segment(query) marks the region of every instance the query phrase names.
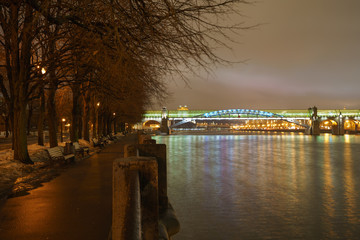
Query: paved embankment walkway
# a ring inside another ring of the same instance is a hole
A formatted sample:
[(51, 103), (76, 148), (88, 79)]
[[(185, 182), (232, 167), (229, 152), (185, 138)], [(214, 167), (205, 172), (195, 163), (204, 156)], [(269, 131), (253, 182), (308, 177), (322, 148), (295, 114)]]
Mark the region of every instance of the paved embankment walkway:
[(29, 195), (9, 199), (1, 206), (0, 213), (0, 240), (40, 240), (44, 239), (57, 240), (78, 240), (82, 239), (91, 240), (96, 240), (107, 239), (110, 230), (112, 218), (112, 164), (113, 160), (123, 156), (123, 147), (125, 143), (131, 142), (130, 138), (126, 138), (126, 140), (108, 145), (101, 152), (79, 162), (71, 166), (58, 177), (38, 188), (30, 191)]

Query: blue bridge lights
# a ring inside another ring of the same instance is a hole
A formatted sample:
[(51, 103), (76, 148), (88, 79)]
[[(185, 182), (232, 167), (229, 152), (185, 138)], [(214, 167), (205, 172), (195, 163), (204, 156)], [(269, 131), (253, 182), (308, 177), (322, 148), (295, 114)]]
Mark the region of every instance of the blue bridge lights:
[(234, 114), (239, 115), (244, 115), (242, 114), (258, 116), (263, 117), (284, 117), (284, 116), (276, 114), (269, 112), (257, 110), (247, 109), (230, 109), (228, 110), (221, 110), (209, 112), (201, 115), (195, 116), (196, 117), (210, 118), (211, 117), (219, 117), (221, 116)]

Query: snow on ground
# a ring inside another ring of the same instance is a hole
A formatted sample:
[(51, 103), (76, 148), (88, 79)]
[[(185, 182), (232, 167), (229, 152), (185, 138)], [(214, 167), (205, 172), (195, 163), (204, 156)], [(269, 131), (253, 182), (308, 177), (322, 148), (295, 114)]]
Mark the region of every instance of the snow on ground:
[[(49, 158), (48, 154), (45, 150), (50, 147), (48, 143), (44, 146), (40, 146), (35, 144), (28, 145), (28, 151), (30, 157), (34, 163), (34, 165), (29, 165), (21, 163), (13, 158), (14, 151), (10, 149), (0, 151), (0, 199), (2, 198), (1, 193), (8, 190), (12, 188), (17, 179), (20, 179), (39, 169), (49, 166)], [(80, 140), (79, 143), (81, 146), (85, 146), (90, 147), (90, 151), (92, 152), (94, 148), (92, 147), (90, 143), (84, 140)], [(65, 146), (65, 143), (59, 143), (59, 146)]]

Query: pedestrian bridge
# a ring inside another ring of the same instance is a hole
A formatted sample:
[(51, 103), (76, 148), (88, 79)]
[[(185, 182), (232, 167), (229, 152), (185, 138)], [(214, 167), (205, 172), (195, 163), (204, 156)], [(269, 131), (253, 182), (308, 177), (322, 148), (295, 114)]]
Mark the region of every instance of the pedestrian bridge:
[[(171, 128), (177, 127), (187, 122), (193, 122), (201, 120), (234, 120), (238, 119), (243, 120), (281, 120), (294, 123), (305, 128), (310, 124), (306, 122), (311, 119), (311, 113), (308, 109), (304, 110), (287, 110), (283, 109), (271, 110), (266, 110), (244, 109), (240, 108), (238, 109), (212, 110), (172, 110), (146, 111), (143, 116), (142, 123), (145, 124), (150, 121), (155, 121), (160, 123), (163, 116), (166, 115), (170, 123)], [(342, 117), (357, 122), (360, 120), (360, 110), (345, 110), (331, 109), (329, 110), (318, 110), (317, 115), (321, 121), (331, 120), (332, 123), (336, 123), (336, 118)]]

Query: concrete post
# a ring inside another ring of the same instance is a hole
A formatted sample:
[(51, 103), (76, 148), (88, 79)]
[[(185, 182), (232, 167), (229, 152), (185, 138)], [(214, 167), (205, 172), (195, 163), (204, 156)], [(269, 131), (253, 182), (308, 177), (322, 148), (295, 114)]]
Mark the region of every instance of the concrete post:
[(159, 204), (161, 208), (167, 208), (168, 206), (167, 185), (167, 162), (166, 145), (164, 144), (141, 144), (137, 146), (139, 151), (139, 155), (141, 156), (148, 157), (155, 157), (157, 161), (158, 165), (158, 176), (159, 182), (158, 180), (159, 198)]
[(120, 168), (114, 165), (114, 169), (113, 194), (113, 211), (112, 234), (112, 239), (116, 239), (120, 240), (124, 239), (134, 240), (141, 239), (141, 203), (139, 179), (139, 172), (136, 170), (131, 170), (126, 168)]
[(143, 144), (145, 142), (143, 141), (150, 140), (151, 140), (151, 136), (150, 135), (146, 135), (143, 134), (139, 135), (138, 136), (138, 142), (139, 144)]
[(124, 158), (135, 156), (138, 156), (138, 150), (135, 144), (126, 144), (124, 147)]
[[(154, 240), (159, 238), (158, 221), (159, 221), (158, 200), (158, 166), (155, 158), (143, 157), (127, 157), (129, 158), (116, 159), (113, 164), (113, 210), (112, 233), (112, 239), (121, 240), (130, 240), (135, 239)], [(138, 201), (134, 195), (136, 195), (135, 191), (140, 191), (141, 188), (141, 211), (139, 207), (133, 206), (133, 203)], [(138, 171), (140, 179), (140, 186), (136, 186), (134, 177)], [(138, 216), (141, 215), (141, 223), (138, 223)], [(142, 238), (138, 238), (141, 231), (142, 233)]]
[(156, 140), (152, 139), (145, 139), (143, 142), (143, 144), (156, 144)]

